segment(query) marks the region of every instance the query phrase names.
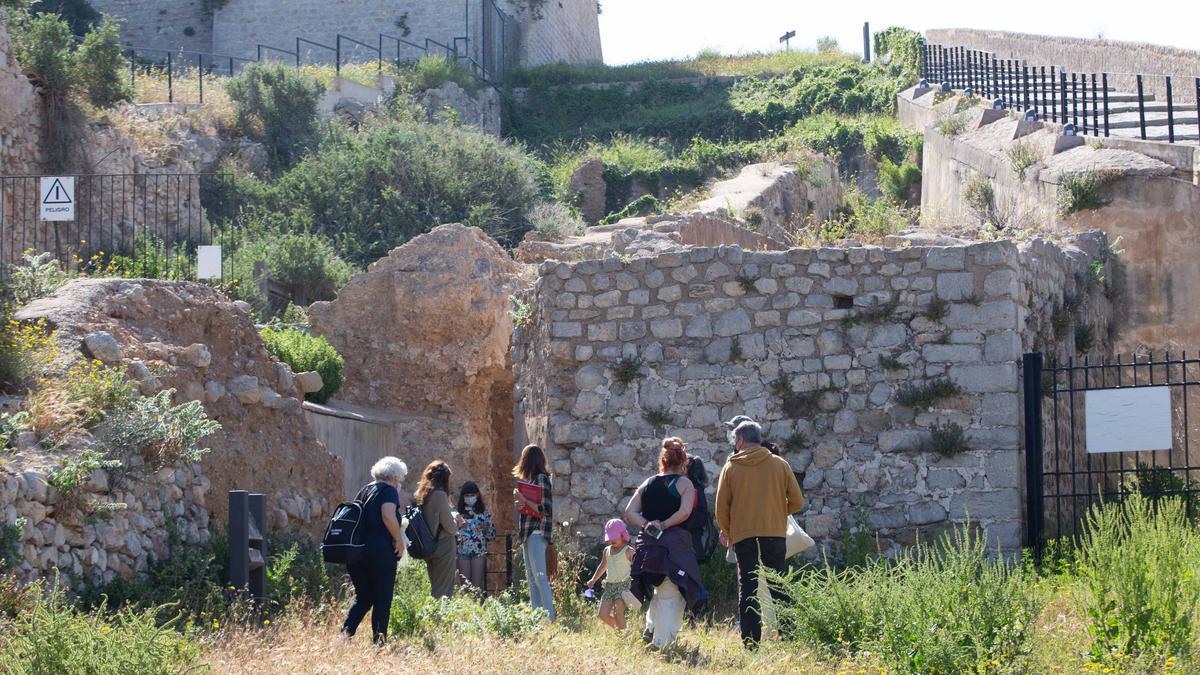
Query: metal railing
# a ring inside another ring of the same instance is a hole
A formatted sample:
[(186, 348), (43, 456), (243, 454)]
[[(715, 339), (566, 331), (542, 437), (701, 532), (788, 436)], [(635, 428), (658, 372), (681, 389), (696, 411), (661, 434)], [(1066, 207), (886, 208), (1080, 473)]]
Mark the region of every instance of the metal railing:
[[(167, 103), (204, 103), (204, 77), (234, 76), (249, 63), (285, 60), (299, 69), (307, 63), (332, 63), (338, 76), (347, 63), (375, 63), (378, 73), (382, 74), (385, 63), (397, 65), (414, 61), (433, 53), (462, 66), (473, 76), (485, 83), (494, 85), (505, 77), (515, 45), (515, 21), (492, 0), (479, 0), (478, 13), (472, 14), (469, 0), (466, 5), (465, 35), (452, 37), (449, 44), (430, 38), (415, 40), (382, 32), (377, 34), (375, 43), (338, 33), (331, 44), (296, 36), (293, 49), (259, 43), (255, 44), (255, 59), (224, 54), (132, 46), (125, 47), (125, 53), (130, 62), (131, 85), (136, 85), (137, 74), (148, 75), (157, 72), (166, 76)], [(195, 80), (197, 84), (195, 97), (183, 95), (176, 84)], [(472, 17), (477, 17), (477, 24), (472, 24)], [(360, 58), (364, 53), (369, 56), (365, 60)]]
[[(1074, 126), (1078, 133), (1095, 136), (1122, 136), (1173, 143), (1200, 141), (1200, 75), (1189, 79), (1185, 86), (1193, 91), (1181, 93), (1172, 76), (1108, 72), (1081, 72), (1054, 65), (1031, 65), (1025, 60), (1000, 58), (997, 54), (960, 46), (952, 47), (921, 42), (921, 77), (925, 82), (941, 84), (948, 89), (966, 90), (995, 101), (996, 107), (1036, 113), (1037, 118)], [(1163, 100), (1146, 91), (1151, 82), (1162, 85)], [(1117, 91), (1114, 87), (1119, 82), (1132, 88), (1127, 92)]]
[(229, 279), (233, 274), (230, 256), (244, 238), (236, 214), (240, 212), (236, 189), (231, 174), (111, 174), (74, 176), (73, 220), (57, 222), (42, 220), (40, 176), (0, 176), (0, 275), (7, 274), (9, 266), (20, 261), (26, 252), (38, 254), (48, 253), (66, 269), (94, 273), (110, 273), (161, 278), (194, 279), (198, 268), (197, 247), (205, 244), (222, 246), (222, 276)]

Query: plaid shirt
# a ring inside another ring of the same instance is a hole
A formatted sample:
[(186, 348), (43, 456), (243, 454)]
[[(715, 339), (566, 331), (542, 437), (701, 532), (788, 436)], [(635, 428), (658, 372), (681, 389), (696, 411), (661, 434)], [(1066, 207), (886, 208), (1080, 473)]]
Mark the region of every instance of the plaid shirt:
[(518, 538), (520, 542), (525, 542), (532, 533), (541, 531), (547, 543), (552, 543), (553, 513), (553, 501), (550, 477), (546, 474), (539, 474), (534, 482), (538, 483), (542, 489), (542, 503), (537, 507), (541, 517), (527, 515), (523, 513), (519, 513)]

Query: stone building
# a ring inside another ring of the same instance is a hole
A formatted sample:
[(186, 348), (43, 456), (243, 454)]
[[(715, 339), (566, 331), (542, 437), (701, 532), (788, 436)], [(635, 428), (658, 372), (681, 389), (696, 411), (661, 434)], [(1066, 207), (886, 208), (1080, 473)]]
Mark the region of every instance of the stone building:
[[(338, 34), (367, 45), (382, 46), (385, 58), (411, 59), (421, 54), (418, 44), (433, 50), (450, 48), (494, 73), (506, 66), (594, 62), (602, 61), (596, 0), (466, 0), (462, 3), (431, 0), (340, 0), (336, 2), (308, 0), (92, 0), (97, 10), (124, 20), (123, 41), (131, 46), (212, 53), (254, 59), (259, 45), (289, 51), (296, 50), (298, 38), (333, 47)], [(308, 62), (332, 62), (333, 51), (305, 42), (301, 47), (302, 57)], [(375, 51), (343, 40), (343, 61), (375, 59)]]

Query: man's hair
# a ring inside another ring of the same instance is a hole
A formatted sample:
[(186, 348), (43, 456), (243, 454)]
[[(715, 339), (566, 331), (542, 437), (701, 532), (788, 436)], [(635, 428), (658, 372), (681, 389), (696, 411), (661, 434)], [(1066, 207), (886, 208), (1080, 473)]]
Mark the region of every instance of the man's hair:
[(740, 423), (734, 431), (735, 438), (739, 439), (745, 442), (757, 445), (761, 445), (762, 441), (762, 428), (757, 422), (750, 421)]

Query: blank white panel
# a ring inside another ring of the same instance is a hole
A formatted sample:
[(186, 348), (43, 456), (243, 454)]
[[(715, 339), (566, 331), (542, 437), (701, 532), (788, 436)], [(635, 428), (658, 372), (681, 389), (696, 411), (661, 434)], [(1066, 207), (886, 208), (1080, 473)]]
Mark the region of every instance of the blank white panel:
[(1170, 390), (1165, 386), (1155, 387), (1100, 390), (1087, 391), (1085, 401), (1085, 419), (1087, 452), (1094, 453), (1133, 451), (1168, 450), (1172, 447), (1172, 416)]

